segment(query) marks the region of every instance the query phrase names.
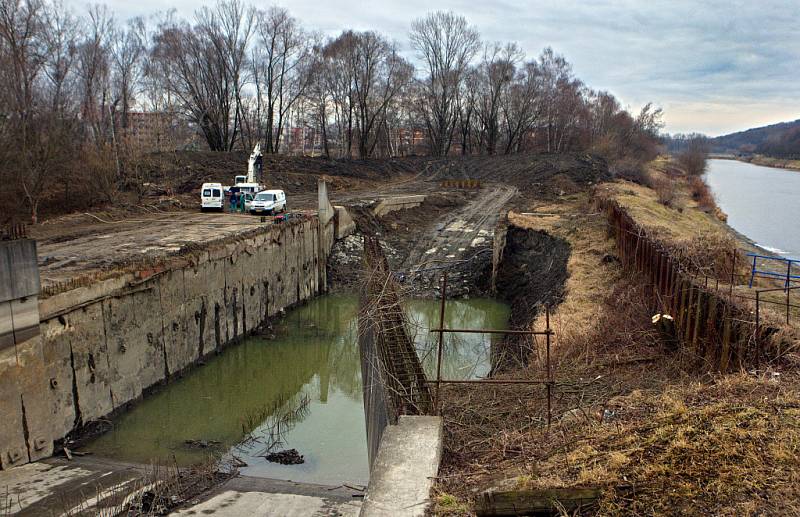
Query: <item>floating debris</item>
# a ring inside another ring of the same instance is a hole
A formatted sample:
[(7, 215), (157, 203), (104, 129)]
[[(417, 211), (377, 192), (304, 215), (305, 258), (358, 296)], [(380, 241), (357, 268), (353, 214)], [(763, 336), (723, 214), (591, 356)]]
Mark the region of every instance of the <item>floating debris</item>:
[(267, 454), (263, 456), (266, 460), (275, 463), (279, 463), (285, 465), (303, 464), (305, 461), (303, 456), (295, 449), (289, 449), (281, 451)]

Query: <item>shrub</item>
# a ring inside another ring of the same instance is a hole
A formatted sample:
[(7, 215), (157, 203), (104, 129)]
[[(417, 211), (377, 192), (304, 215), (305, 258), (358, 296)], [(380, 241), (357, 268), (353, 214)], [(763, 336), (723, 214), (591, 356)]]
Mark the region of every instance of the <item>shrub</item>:
[(644, 164), (638, 160), (630, 158), (626, 158), (615, 162), (610, 168), (612, 173), (615, 177), (634, 182), (648, 187), (652, 186), (652, 179)]
[(700, 176), (705, 173), (707, 165), (708, 147), (707, 140), (703, 137), (699, 136), (688, 140), (686, 148), (677, 155), (677, 162), (688, 176)]
[(658, 201), (662, 204), (669, 207), (677, 208), (678, 192), (675, 182), (665, 177), (660, 177), (652, 181), (652, 187), (656, 192)]
[(716, 207), (715, 199), (709, 187), (701, 177), (697, 176), (693, 176), (689, 178), (689, 183), (692, 199), (697, 202), (699, 208), (705, 211), (713, 211)]

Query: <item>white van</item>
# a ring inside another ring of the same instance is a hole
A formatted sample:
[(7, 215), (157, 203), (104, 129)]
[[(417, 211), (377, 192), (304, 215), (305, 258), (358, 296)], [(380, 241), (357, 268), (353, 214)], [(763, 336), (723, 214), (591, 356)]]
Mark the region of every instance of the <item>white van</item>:
[(204, 183), (201, 188), (201, 211), (212, 209), (221, 210), (224, 208), (225, 196), (222, 185), (219, 183)]
[(265, 213), (269, 214), (281, 212), (286, 210), (286, 197), (284, 191), (280, 190), (263, 190), (256, 194), (249, 208), (251, 214)]

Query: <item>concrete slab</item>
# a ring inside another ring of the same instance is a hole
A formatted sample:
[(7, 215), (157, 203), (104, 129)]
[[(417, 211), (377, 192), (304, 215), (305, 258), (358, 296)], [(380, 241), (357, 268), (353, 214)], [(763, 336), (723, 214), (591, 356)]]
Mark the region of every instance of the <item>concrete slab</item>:
[[(0, 472), (0, 515), (20, 517), (51, 515), (116, 515), (123, 501), (142, 488), (146, 482), (146, 467), (92, 457), (81, 457), (71, 461), (61, 458), (52, 458), (44, 461), (27, 464)], [(243, 476), (237, 476), (193, 500), (188, 506), (172, 513), (181, 516), (281, 516), (316, 517), (327, 516), (354, 517), (359, 514), (362, 492), (354, 488), (326, 486)]]
[(335, 214), (335, 239), (340, 240), (352, 234), (356, 229), (356, 225), (346, 208), (342, 206), (334, 206)]
[(332, 516), (353, 517), (358, 516), (360, 503), (346, 503), (329, 500), (322, 497), (292, 494), (256, 492), (243, 492), (232, 490), (227, 490), (201, 503), (173, 514), (179, 516), (194, 516), (213, 515), (217, 517), (238, 517), (248, 515), (253, 516), (310, 517)]
[(397, 425), (389, 425), (384, 431), (379, 450), (371, 471), (369, 486), (360, 515), (364, 517), (393, 516), (402, 517), (423, 516), (429, 501), (429, 493), (438, 470), (442, 454), (443, 426), (441, 417), (423, 416), (400, 416)]
[(72, 462), (60, 459), (51, 459), (46, 461), (27, 464), (0, 472), (0, 512), (4, 515), (13, 515), (18, 517), (68, 514), (73, 509), (101, 509), (100, 494), (112, 496), (118, 487), (128, 486), (141, 475), (139, 471), (131, 466), (106, 464), (96, 461), (77, 460)]

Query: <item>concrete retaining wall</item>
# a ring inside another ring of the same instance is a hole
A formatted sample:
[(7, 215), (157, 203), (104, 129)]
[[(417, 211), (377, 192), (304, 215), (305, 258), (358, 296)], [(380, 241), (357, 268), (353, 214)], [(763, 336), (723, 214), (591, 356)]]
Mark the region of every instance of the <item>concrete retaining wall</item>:
[(384, 198), (375, 205), (373, 209), (373, 214), (377, 217), (382, 217), (391, 212), (409, 208), (414, 208), (420, 206), (424, 201), (426, 197), (425, 195), (409, 195), (405, 196), (400, 196), (389, 198)]
[(0, 351), (0, 468), (6, 468), (52, 455), (54, 441), (64, 438), (74, 427), (108, 415), (142, 396), (147, 389), (192, 365), (197, 360), (252, 331), (265, 319), (290, 306), (313, 297), (326, 289), (325, 263), (334, 239), (334, 220), (321, 227), (318, 217), (302, 221), (266, 227), (254, 235), (199, 251), (166, 268), (121, 276), (40, 301), (41, 334)]

